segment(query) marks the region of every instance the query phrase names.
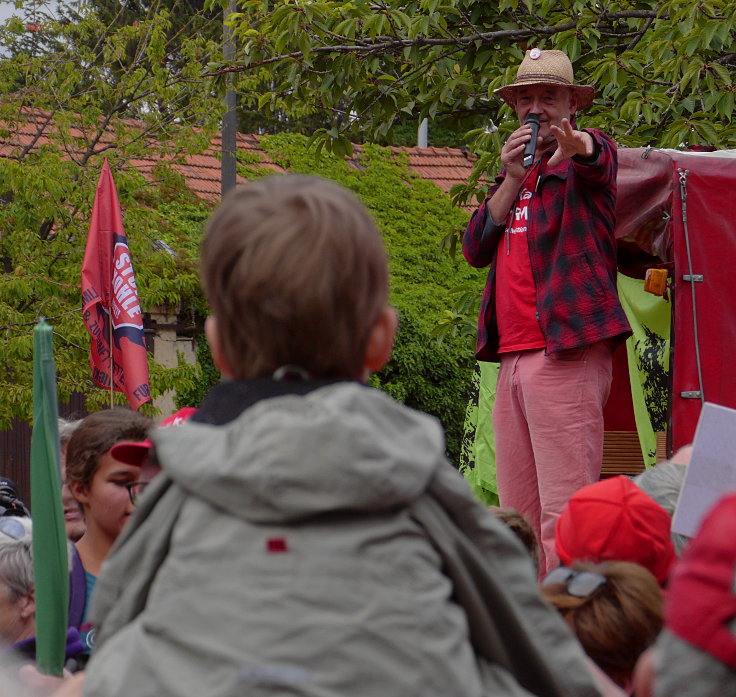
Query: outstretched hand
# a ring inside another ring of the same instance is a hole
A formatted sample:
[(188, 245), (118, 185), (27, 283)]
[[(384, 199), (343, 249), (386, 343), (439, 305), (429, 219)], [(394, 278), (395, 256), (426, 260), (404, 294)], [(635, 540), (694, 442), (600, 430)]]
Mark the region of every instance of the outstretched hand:
[(549, 129), (558, 142), (558, 147), (550, 159), (548, 164), (552, 167), (558, 164), (564, 160), (575, 155), (581, 155), (585, 157), (591, 157), (594, 153), (594, 145), (592, 137), (586, 132), (573, 129), (568, 119), (563, 118), (561, 123), (562, 127), (552, 125)]
[(47, 697), (81, 697), (85, 675), (83, 671), (74, 675), (70, 674), (68, 670), (64, 669), (64, 674), (62, 678), (41, 674), (35, 666), (28, 664), (20, 667), (18, 675), (21, 683), (25, 686), (33, 690), (33, 694), (40, 695), (47, 695)]

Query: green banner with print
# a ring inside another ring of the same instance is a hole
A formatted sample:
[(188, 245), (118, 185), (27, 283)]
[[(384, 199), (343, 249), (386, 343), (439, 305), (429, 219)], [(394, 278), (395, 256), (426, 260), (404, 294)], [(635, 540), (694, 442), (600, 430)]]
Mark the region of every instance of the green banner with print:
[(656, 459), (656, 433), (665, 431), (667, 427), (669, 396), (670, 333), (671, 325), (671, 305), (669, 301), (644, 291), (644, 281), (619, 274), (618, 279), (619, 296), (634, 333), (627, 341), (627, 352), (634, 413), (644, 461), (647, 466), (654, 466)]
[(477, 362), (474, 372), (470, 399), (466, 412), (464, 433), (461, 446), (460, 469), (479, 500), (486, 505), (498, 505), (498, 499), (496, 482), (495, 451), (495, 441), (491, 415), (495, 398), (498, 363)]

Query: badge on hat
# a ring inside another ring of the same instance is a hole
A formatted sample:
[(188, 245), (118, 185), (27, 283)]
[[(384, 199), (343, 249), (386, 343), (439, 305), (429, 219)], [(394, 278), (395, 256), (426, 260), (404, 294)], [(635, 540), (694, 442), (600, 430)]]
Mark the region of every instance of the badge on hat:
[(531, 49), (529, 56), (531, 59), (535, 60), (539, 59), (541, 55), (541, 51), (540, 49), (535, 47), (535, 48)]

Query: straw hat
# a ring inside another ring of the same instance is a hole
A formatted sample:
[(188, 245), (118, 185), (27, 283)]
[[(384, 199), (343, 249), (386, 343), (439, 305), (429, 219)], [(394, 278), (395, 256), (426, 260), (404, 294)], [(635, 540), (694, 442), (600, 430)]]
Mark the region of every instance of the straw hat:
[(507, 103), (513, 107), (513, 95), (515, 89), (522, 86), (543, 84), (571, 86), (577, 97), (577, 109), (582, 110), (590, 106), (595, 95), (595, 88), (590, 85), (576, 85), (574, 81), (573, 68), (570, 60), (564, 52), (557, 50), (541, 50), (536, 48), (526, 51), (524, 59), (518, 69), (516, 80), (512, 83), (493, 91)]

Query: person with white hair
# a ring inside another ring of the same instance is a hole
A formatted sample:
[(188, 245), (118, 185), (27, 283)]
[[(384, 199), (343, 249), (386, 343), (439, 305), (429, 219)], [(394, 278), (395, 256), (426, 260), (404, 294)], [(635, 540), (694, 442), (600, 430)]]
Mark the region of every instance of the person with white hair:
[(35, 635), (35, 607), (33, 583), (33, 568), (31, 544), (31, 528), (30, 519), (18, 517), (1, 517), (0, 522), (0, 639), (13, 647)]
[[(0, 641), (7, 645), (19, 660), (35, 661), (36, 651), (36, 614), (32, 541), (32, 524), (30, 518), (14, 517), (0, 517)], [(79, 668), (78, 658), (84, 649), (78, 632), (74, 627), (67, 630), (66, 656), (68, 669), (73, 671)]]

